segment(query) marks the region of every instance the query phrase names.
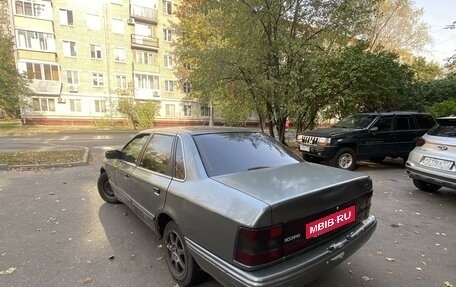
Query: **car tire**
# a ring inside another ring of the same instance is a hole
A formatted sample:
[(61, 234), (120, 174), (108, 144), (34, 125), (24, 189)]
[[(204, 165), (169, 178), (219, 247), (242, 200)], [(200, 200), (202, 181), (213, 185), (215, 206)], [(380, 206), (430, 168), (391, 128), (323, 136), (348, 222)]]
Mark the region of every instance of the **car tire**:
[(183, 235), (180, 231), (178, 226), (174, 221), (170, 221), (166, 225), (163, 236), (163, 244), (165, 247), (165, 256), (168, 268), (173, 278), (182, 286), (188, 286), (196, 283), (200, 280), (202, 271), (200, 269), (198, 265), (189, 252)]
[(438, 191), (441, 187), (441, 186), (424, 181), (416, 179), (413, 179), (413, 182), (415, 186), (419, 189), (423, 191), (430, 192), (434, 192)]
[(352, 148), (346, 147), (344, 147), (339, 149), (335, 156), (329, 161), (330, 165), (339, 168), (347, 170), (353, 170), (356, 168), (357, 164), (357, 158), (356, 153)]
[(97, 185), (98, 191), (101, 197), (104, 201), (108, 203), (113, 204), (119, 203), (119, 201), (115, 196), (110, 185), (108, 175), (104, 172), (102, 173), (101, 173), (98, 179)]
[(380, 157), (375, 157), (369, 158), (370, 161), (376, 163), (382, 163), (384, 161), (385, 157), (383, 156), (378, 156)]

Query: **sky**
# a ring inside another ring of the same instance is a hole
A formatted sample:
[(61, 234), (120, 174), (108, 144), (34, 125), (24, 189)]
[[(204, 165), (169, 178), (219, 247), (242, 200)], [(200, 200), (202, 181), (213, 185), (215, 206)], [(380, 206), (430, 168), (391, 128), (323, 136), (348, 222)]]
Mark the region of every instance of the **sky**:
[(432, 43), (426, 45), (420, 55), (424, 56), (429, 60), (435, 61), (442, 65), (445, 63), (445, 59), (448, 58), (456, 53), (456, 29), (452, 30), (444, 29), (445, 26), (453, 23), (456, 19), (456, 0), (415, 0), (415, 8), (424, 8), (424, 14), (422, 20), (430, 26), (430, 35), (432, 38)]

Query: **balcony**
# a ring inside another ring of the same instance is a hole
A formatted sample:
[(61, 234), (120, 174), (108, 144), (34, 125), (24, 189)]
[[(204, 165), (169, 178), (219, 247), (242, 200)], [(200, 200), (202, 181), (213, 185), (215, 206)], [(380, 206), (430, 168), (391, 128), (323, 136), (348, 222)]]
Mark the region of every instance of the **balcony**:
[(158, 9), (151, 8), (138, 5), (130, 5), (130, 15), (131, 17), (145, 22), (156, 23), (157, 23), (158, 19)]
[(145, 36), (141, 35), (133, 34), (131, 36), (131, 43), (132, 47), (137, 48), (139, 48), (149, 50), (158, 50), (159, 48), (159, 39), (154, 37)]

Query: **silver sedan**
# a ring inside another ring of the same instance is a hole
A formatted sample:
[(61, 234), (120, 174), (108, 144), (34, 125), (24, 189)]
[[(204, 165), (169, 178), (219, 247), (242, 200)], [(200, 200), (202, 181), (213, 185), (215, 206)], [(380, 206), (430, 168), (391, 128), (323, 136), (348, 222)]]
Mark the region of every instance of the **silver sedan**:
[(410, 154), (406, 163), (406, 171), (412, 179), (416, 187), (423, 191), (434, 192), (444, 186), (451, 188), (456, 189), (456, 117), (446, 117), (437, 119), (438, 124), (417, 141), (417, 146)]
[(225, 286), (302, 286), (349, 257), (369, 239), (376, 227), (375, 217), (369, 214), (372, 194), (372, 182), (369, 177), (351, 172), (305, 162), (271, 137), (257, 131), (232, 128), (179, 128), (150, 130), (141, 132), (128, 142), (122, 150), (108, 151), (98, 181), (98, 189), (101, 197), (108, 203), (122, 202), (128, 206), (161, 238), (166, 249), (166, 261), (172, 277), (180, 284), (186, 286), (196, 282), (202, 272), (206, 272)]

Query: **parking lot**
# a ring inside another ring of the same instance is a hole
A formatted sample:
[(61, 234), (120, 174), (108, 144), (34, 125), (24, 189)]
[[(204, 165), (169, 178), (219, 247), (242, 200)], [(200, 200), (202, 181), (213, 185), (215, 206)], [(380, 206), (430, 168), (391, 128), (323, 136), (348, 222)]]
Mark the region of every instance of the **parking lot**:
[[(149, 229), (125, 205), (108, 205), (97, 195), (96, 182), (104, 151), (103, 143), (91, 148), (93, 159), (88, 166), (52, 169), (0, 171), (0, 227), (0, 286), (177, 286), (168, 273), (161, 243)], [(356, 253), (310, 286), (452, 286), (456, 284), (456, 192), (443, 188), (439, 192), (432, 194), (417, 190), (404, 172), (400, 162), (389, 161), (383, 164), (362, 163), (356, 172), (370, 175), (374, 182), (374, 192), (372, 212), (378, 218), (378, 228), (371, 240)], [(210, 277), (198, 286), (221, 286)]]

